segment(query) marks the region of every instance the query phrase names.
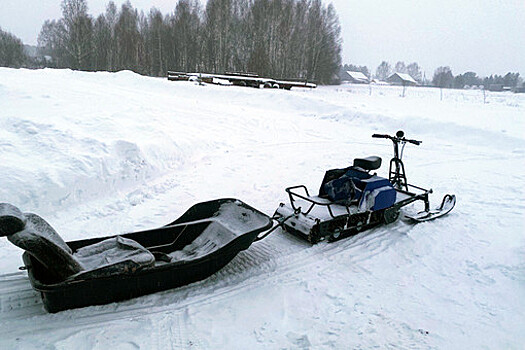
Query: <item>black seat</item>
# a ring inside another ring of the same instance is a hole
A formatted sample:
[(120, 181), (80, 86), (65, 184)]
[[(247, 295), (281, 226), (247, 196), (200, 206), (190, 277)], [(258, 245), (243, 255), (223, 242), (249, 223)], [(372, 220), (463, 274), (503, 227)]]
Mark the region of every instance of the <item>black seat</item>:
[(356, 167), (369, 171), (379, 169), (383, 160), (380, 157), (376, 156), (369, 156), (371, 157), (361, 158), (355, 158), (354, 161), (353, 166)]
[(154, 256), (145, 248), (135, 241), (118, 236), (81, 248), (74, 252), (50, 225), (38, 215), (29, 213), (23, 213), (17, 208), (7, 203), (0, 203), (0, 236), (6, 236), (10, 242), (25, 250), (41, 263), (54, 275), (60, 279), (93, 278), (135, 271), (143, 267), (153, 266), (155, 262)]

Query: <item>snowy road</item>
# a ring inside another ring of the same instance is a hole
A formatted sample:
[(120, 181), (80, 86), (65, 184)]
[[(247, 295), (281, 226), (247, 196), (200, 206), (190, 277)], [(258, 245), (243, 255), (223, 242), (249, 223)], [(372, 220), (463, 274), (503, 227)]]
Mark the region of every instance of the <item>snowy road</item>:
[(434, 204), (447, 192), (458, 195), (457, 207), (447, 218), (414, 226), (401, 221), (331, 244), (311, 246), (279, 231), (239, 254), (230, 264), (209, 279), (181, 288), (113, 304), (47, 314), (23, 274), (15, 274), (20, 263), (21, 250), (0, 239), (0, 347), (5, 348), (187, 348), (336, 349), (359, 348), (520, 348), (525, 339), (525, 123), (525, 96), (502, 93), (489, 94), (485, 105), (479, 91), (446, 91), (442, 102), (437, 89), (411, 88), (404, 99), (396, 87), (367, 87), (348, 85), (304, 91), (283, 91), (195, 85), (139, 76), (132, 73), (84, 73), (65, 70), (16, 70), (0, 68), (0, 180), (0, 199), (44, 216), (67, 241), (160, 226), (176, 218), (194, 203), (221, 197), (236, 197), (270, 215), (285, 197), (284, 187), (303, 183), (315, 192), (326, 169), (346, 166), (354, 157), (378, 154), (385, 164), (391, 155), (391, 144), (369, 138), (373, 132), (392, 133), (402, 128), (409, 137), (423, 140), (421, 147), (407, 146), (404, 155), (410, 181), (435, 189)]

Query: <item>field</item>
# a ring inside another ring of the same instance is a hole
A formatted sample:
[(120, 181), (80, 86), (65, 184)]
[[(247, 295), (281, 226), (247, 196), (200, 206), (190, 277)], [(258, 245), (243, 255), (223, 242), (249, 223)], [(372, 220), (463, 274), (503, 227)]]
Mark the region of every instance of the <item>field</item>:
[(443, 90), (428, 88), (408, 88), (403, 98), (401, 87), (345, 85), (290, 91), (205, 85), (141, 76), (128, 71), (116, 73), (90, 73), (65, 70), (19, 70), (0, 68), (0, 200), (45, 217), (66, 241), (156, 227), (170, 222), (195, 203), (223, 197), (238, 198), (271, 216), (279, 203), (288, 201), (284, 187), (303, 183), (315, 193), (326, 169), (349, 166), (354, 157), (377, 155), (384, 159), (379, 175), (385, 175), (392, 148), (388, 141), (370, 138), (373, 133), (390, 133), (403, 129), (408, 137), (424, 141), (420, 146), (407, 145), (403, 156), (410, 182), (435, 189), (431, 200), (436, 206), (445, 193), (455, 193), (459, 200), (453, 212), (440, 220), (414, 225), (402, 220), (332, 244), (309, 245), (279, 230), (241, 253), (225, 268), (208, 279), (184, 287), (122, 302), (47, 315), (23, 272), (18, 272), (22, 251), (4, 238), (0, 240), (0, 348), (151, 349), (366, 349), (370, 348), (519, 349), (525, 341), (525, 94), (487, 93), (477, 90)]

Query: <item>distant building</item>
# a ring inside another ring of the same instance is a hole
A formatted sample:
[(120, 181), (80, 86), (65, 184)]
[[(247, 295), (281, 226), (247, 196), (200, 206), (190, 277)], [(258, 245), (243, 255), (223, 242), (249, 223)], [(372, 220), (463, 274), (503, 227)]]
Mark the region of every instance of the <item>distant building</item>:
[(499, 92), (503, 91), (503, 84), (490, 84), (488, 90), (491, 91), (495, 92)]
[(373, 79), (371, 82), (371, 84), (382, 85), (390, 85), (387, 82), (379, 80), (380, 79)]
[(418, 85), (418, 83), (408, 74), (402, 73), (398, 73), (396, 72), (389, 77), (387, 78), (387, 82), (394, 85), (413, 86)]
[(342, 79), (352, 83), (365, 84), (369, 84), (370, 82), (369, 80), (362, 72), (346, 71), (346, 76)]

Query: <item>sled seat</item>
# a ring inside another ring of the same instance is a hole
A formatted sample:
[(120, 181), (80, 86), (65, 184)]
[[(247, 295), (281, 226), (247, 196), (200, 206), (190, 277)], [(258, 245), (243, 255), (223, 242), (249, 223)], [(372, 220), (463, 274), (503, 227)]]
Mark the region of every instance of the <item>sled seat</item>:
[(0, 235), (5, 236), (12, 243), (26, 251), (41, 263), (53, 275), (59, 280), (86, 279), (133, 272), (141, 268), (155, 265), (155, 259), (152, 253), (135, 241), (118, 236), (90, 245), (81, 248), (74, 252), (63, 240), (50, 224), (38, 215), (30, 213), (23, 213), (16, 207), (7, 203), (0, 203)]
[(189, 244), (185, 246), (180, 250), (176, 250), (168, 254), (173, 261), (186, 261), (198, 259), (210, 254), (227, 245), (237, 237), (235, 233), (225, 227), (219, 221), (213, 221), (208, 225), (196, 239)]
[(369, 171), (375, 170), (380, 168), (382, 161), (381, 157), (375, 156), (369, 156), (371, 157), (361, 158), (355, 158), (354, 161), (353, 166), (356, 167)]

